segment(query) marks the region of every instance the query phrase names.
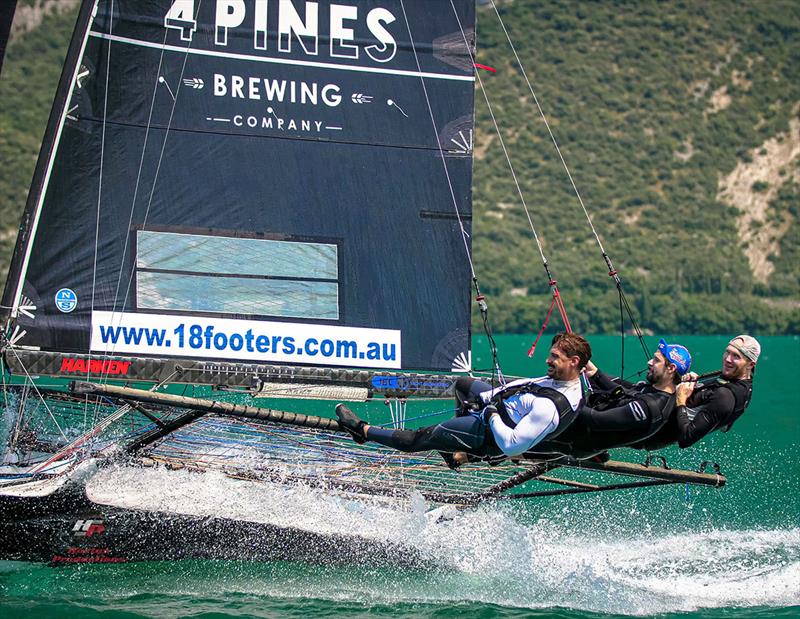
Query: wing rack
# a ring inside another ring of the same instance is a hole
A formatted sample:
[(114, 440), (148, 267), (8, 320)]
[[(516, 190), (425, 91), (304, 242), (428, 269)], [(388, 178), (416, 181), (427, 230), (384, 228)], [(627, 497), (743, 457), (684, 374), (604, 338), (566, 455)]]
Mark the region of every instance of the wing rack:
[[(201, 471), (215, 469), (237, 478), (323, 487), (331, 490), (365, 495), (403, 496), (415, 491), (429, 501), (445, 504), (473, 505), (490, 500), (510, 500), (677, 484), (721, 487), (727, 481), (716, 466), (716, 473), (670, 469), (664, 462), (658, 466), (617, 461), (600, 462), (563, 457), (550, 460), (508, 460), (497, 466), (475, 463), (450, 471), (435, 453), (407, 454), (371, 444), (355, 445), (333, 419), (244, 405), (78, 381), (71, 384), (72, 393), (83, 395), (93, 394), (124, 402), (137, 402), (187, 412), (167, 430), (157, 424), (130, 444), (126, 452), (139, 454), (144, 464)], [(554, 469), (577, 471), (579, 476), (631, 477), (635, 481), (594, 483), (548, 475)], [(243, 452), (259, 454), (256, 470), (243, 470), (237, 466)], [(531, 481), (560, 487), (543, 489), (529, 486)]]

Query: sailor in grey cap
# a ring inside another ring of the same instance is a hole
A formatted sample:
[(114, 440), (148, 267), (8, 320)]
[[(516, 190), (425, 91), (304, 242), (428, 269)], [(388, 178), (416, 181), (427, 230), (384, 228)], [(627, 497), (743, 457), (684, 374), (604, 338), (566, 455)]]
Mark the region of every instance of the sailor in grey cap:
[(735, 337), (730, 341), (723, 357), (723, 361), (722, 376), (726, 378), (751, 378), (761, 352), (761, 347), (758, 341), (754, 337), (744, 334)]
[(761, 350), (759, 342), (751, 335), (743, 334), (735, 337), (731, 340), (723, 353), (721, 375), (714, 381), (700, 385), (694, 380), (697, 376), (689, 376), (687, 382), (679, 385), (676, 391), (676, 418), (678, 429), (678, 443), (680, 447), (689, 447), (713, 430), (721, 430), (727, 432), (742, 414), (749, 403), (752, 395), (752, 378)]
[(744, 412), (752, 397), (752, 379), (761, 350), (759, 342), (753, 336), (742, 334), (730, 340), (722, 356), (722, 367), (718, 377), (710, 382), (698, 383), (696, 373), (687, 373), (676, 389), (676, 413), (670, 421), (657, 435), (635, 446), (652, 450), (677, 442), (681, 448), (689, 447), (714, 430), (728, 431)]

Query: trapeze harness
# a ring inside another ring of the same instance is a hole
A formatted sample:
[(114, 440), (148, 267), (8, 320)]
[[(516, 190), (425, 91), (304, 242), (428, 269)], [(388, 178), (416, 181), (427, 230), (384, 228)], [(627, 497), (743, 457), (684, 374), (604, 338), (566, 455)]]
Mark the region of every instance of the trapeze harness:
[(530, 394), (536, 397), (545, 398), (551, 401), (555, 407), (559, 420), (557, 428), (546, 437), (548, 441), (560, 435), (570, 427), (578, 417), (584, 403), (583, 397), (574, 411), (572, 405), (564, 394), (554, 388), (542, 386), (532, 381), (527, 383), (512, 386), (502, 389), (492, 397), (491, 402), (497, 409), (503, 423), (511, 428), (515, 428), (517, 424), (509, 415), (504, 402), (514, 396), (526, 394)]
[[(529, 452), (532, 456), (559, 453), (579, 458), (589, 457), (612, 448), (626, 446), (648, 439), (659, 432), (672, 417), (675, 409), (673, 395), (660, 391), (647, 384), (640, 384), (632, 387), (618, 386), (612, 391), (593, 395), (587, 405), (578, 409), (576, 416), (578, 423), (573, 419), (568, 432), (560, 433), (542, 442)], [(633, 428), (630, 424), (643, 422)], [(555, 440), (559, 434), (561, 440)]]
[[(495, 407), (504, 425), (511, 429), (516, 428), (520, 421), (515, 421), (505, 403), (513, 397), (528, 394), (548, 400), (552, 403), (558, 416), (558, 424), (555, 430), (548, 434), (546, 440), (553, 436), (561, 435), (577, 418), (583, 402), (582, 397), (574, 410), (569, 398), (555, 388), (540, 385), (536, 381), (541, 379), (530, 379), (526, 381), (517, 381), (499, 389), (493, 389), (491, 385), (483, 381), (465, 377), (458, 380), (455, 387), (455, 393), (457, 408), (457, 417), (472, 416), (489, 404)], [(499, 447), (490, 425), (482, 425), (484, 432), (483, 446), (478, 456), (488, 457), (491, 461), (507, 457)], [(493, 392), (490, 397), (483, 394)]]
[[(726, 417), (725, 422), (708, 430), (708, 432), (716, 430), (728, 432), (736, 421), (740, 418), (749, 404), (752, 396), (752, 380), (738, 380), (730, 381), (720, 377), (713, 381), (704, 385), (692, 394), (688, 408), (695, 409), (698, 414), (713, 401), (717, 395), (719, 389), (726, 389), (730, 391), (734, 399), (734, 408)], [(646, 440), (637, 443), (632, 446), (638, 449), (657, 450), (677, 442), (680, 436), (680, 432), (676, 419), (672, 419), (660, 431)], [(695, 440), (699, 440), (702, 436), (698, 436)]]

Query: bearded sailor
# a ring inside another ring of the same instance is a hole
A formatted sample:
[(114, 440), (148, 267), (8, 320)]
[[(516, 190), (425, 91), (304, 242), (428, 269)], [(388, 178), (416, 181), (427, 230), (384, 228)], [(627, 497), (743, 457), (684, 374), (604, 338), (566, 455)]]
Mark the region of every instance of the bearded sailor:
[(587, 365), (586, 372), (593, 390), (587, 404), (580, 409), (579, 417), (557, 441), (548, 441), (535, 448), (533, 457), (547, 453), (562, 453), (583, 459), (619, 447), (632, 446), (655, 435), (674, 418), (676, 387), (690, 370), (692, 360), (689, 352), (684, 346), (667, 342), (661, 339), (653, 356), (649, 361), (646, 380), (636, 384), (608, 376), (591, 363)]
[(752, 381), (758, 359), (761, 353), (760, 343), (751, 335), (743, 334), (731, 339), (722, 354), (722, 365), (719, 375), (709, 382), (701, 383), (697, 374), (690, 372), (676, 389), (676, 414), (664, 428), (649, 440), (635, 446), (655, 451), (676, 442), (680, 448), (690, 447), (716, 429), (727, 433), (745, 411), (750, 402), (752, 394)]

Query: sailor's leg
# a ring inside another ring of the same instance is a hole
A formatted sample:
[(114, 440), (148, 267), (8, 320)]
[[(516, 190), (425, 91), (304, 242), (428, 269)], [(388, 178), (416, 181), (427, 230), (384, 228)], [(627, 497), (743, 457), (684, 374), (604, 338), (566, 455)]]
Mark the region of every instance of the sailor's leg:
[(399, 430), (379, 428), (374, 426), (369, 426), (366, 433), (367, 439), (406, 452), (434, 451), (447, 452), (466, 452), (476, 455), (484, 455), (486, 439), (486, 429), (483, 421), (477, 414), (454, 418), (440, 424), (415, 430)]

